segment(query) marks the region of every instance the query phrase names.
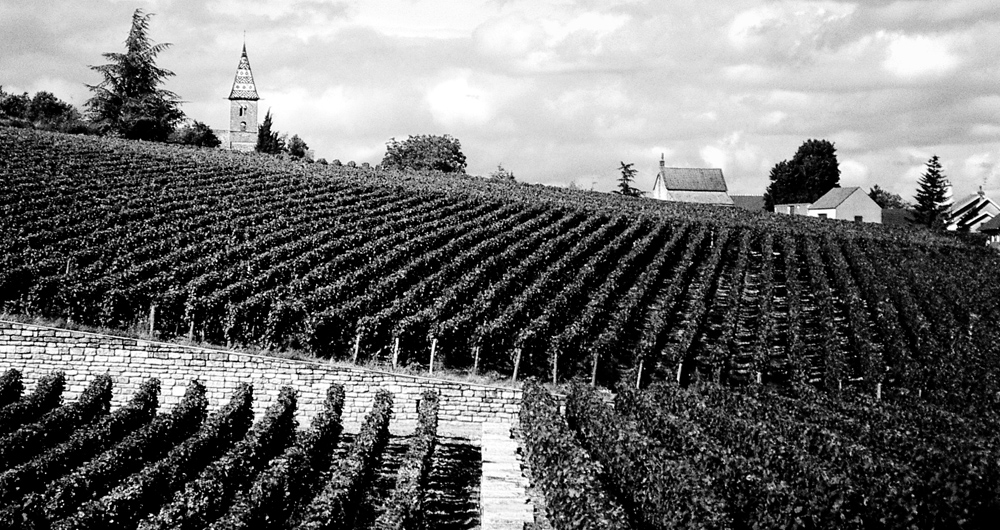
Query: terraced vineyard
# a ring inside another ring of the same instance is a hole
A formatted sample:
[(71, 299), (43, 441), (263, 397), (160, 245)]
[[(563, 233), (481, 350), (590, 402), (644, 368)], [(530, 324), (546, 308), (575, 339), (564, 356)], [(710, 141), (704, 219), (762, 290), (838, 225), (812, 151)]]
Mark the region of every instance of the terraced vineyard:
[[(297, 431), (295, 390), (287, 387), (254, 426), (252, 386), (243, 383), (217, 412), (208, 415), (204, 386), (194, 380), (172, 412), (157, 414), (159, 381), (149, 379), (124, 407), (109, 413), (112, 385), (111, 376), (97, 377), (75, 403), (60, 404), (65, 378), (60, 371), (40, 379), (33, 392), (24, 396), (19, 373), (9, 369), (0, 380), (2, 434), (0, 441), (0, 526), (6, 529), (160, 529), (359, 528), (398, 529), (440, 524), (427, 491), (437, 437), (438, 394), (429, 390), (421, 397), (417, 429), (396, 458), (393, 470), (386, 475), (383, 462), (389, 442), (393, 395), (379, 390), (367, 418), (356, 434), (344, 434), (341, 422), (345, 390), (337, 385), (330, 388), (324, 406), (306, 429)], [(377, 477), (390, 485), (375, 491)]]
[[(995, 253), (921, 231), (759, 214), (461, 177), (303, 165), (252, 155), (0, 129), (0, 310), (112, 328), (153, 321), (158, 333), (274, 349), (302, 348), (324, 356), (423, 364), (431, 347), (446, 367), (558, 382), (593, 381), (616, 390), (613, 408), (592, 388), (572, 385), (564, 419), (552, 397), (529, 382), (521, 415), (523, 448), (553, 528), (987, 528), (1000, 518), (1000, 468), (997, 407), (1000, 394), (1000, 261)], [(111, 379), (98, 378), (76, 403), (60, 405), (61, 377), (52, 374), (27, 396), (10, 371), (0, 381), (0, 526), (7, 528), (325, 528), (330, 521), (360, 528), (409, 528), (419, 493), (433, 473), (434, 419), (429, 407), (408, 443), (385, 450), (390, 395), (379, 393), (367, 422), (355, 436), (340, 435), (341, 390), (331, 388), (326, 410), (301, 433), (293, 428), (294, 390), (289, 388), (261, 422), (251, 427), (251, 388), (242, 387), (210, 418), (198, 383), (170, 414), (156, 414), (157, 382), (149, 381), (127, 406), (108, 414)], [(450, 511), (434, 504), (432, 518)]]
[(851, 386), (869, 394), (903, 392), (943, 399), (991, 400), (998, 390), (995, 348), (1000, 311), (997, 255), (923, 232), (759, 214), (477, 179), (304, 165), (259, 156), (0, 129), (0, 305), (7, 312), (69, 319), (84, 324), (123, 328), (153, 318), (160, 333), (197, 336), (212, 342), (272, 348), (298, 347), (328, 356), (386, 360), (396, 354), (401, 363), (425, 363), (432, 343), (443, 366), (489, 371), (561, 381), (592, 377), (606, 385), (642, 366), (642, 378), (777, 383), (806, 382), (832, 391)]

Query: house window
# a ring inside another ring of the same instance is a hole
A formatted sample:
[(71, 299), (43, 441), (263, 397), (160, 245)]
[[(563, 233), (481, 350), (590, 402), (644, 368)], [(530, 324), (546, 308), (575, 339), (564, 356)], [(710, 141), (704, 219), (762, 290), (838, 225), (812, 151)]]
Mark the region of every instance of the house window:
[(826, 213), (820, 213), (819, 215), (818, 213), (818, 218), (823, 219), (827, 219), (827, 217), (828, 217)]
[(240, 130), (245, 132), (247, 129), (247, 124), (244, 120), (240, 125)]
[(247, 109), (247, 107), (245, 106), (240, 106), (239, 111), (239, 115), (240, 117), (244, 116)]
[(854, 221), (857, 222), (863, 222), (863, 216), (857, 215), (855, 216), (854, 217)]

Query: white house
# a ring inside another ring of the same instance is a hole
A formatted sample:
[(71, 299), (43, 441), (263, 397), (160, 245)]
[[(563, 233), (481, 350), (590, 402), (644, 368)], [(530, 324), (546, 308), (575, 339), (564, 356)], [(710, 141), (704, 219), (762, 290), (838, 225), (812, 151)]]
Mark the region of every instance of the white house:
[(948, 212), (946, 230), (957, 231), (978, 232), (981, 226), (995, 218), (1000, 212), (1000, 205), (985, 196), (981, 188), (978, 193), (973, 194), (954, 204)]
[(812, 217), (847, 220), (882, 224), (882, 209), (873, 199), (859, 187), (838, 188), (829, 191), (808, 207), (808, 215)]
[(660, 169), (653, 187), (652, 197), (659, 200), (733, 206), (734, 202), (728, 193), (722, 170), (718, 168), (671, 168), (665, 167), (665, 162), (661, 156)]

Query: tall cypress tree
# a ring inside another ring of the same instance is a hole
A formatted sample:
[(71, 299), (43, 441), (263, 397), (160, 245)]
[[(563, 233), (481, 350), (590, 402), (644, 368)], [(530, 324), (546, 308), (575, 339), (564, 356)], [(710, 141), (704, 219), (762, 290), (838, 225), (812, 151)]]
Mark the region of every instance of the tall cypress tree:
[(140, 8), (133, 13), (131, 29), (126, 40), (126, 53), (105, 53), (101, 55), (110, 63), (89, 68), (102, 74), (104, 80), (96, 85), (87, 85), (94, 95), (86, 102), (89, 118), (105, 132), (133, 139), (165, 141), (185, 115), (179, 108), (179, 98), (175, 93), (158, 87), (174, 72), (156, 66), (155, 57), (169, 47), (170, 43), (152, 44), (148, 35), (150, 14), (144, 14)]
[(939, 228), (944, 224), (948, 211), (952, 204), (949, 198), (949, 190), (950, 184), (943, 172), (937, 155), (933, 155), (926, 164), (926, 170), (922, 175), (919, 183), (919, 188), (915, 196), (916, 206), (914, 210), (916, 223), (930, 227)]
[(272, 131), (272, 118), (269, 109), (266, 114), (263, 122), (258, 129), (258, 136), (255, 151), (270, 154), (280, 154), (284, 146), (280, 137), (278, 131)]

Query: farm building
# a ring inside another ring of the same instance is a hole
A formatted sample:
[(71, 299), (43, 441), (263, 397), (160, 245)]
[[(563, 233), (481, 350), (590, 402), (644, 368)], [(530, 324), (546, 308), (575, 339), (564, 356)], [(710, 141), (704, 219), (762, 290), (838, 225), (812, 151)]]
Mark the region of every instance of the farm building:
[(886, 225), (901, 226), (912, 226), (916, 223), (916, 219), (912, 210), (905, 208), (884, 208), (882, 214), (882, 224)]
[(882, 224), (882, 209), (870, 196), (859, 187), (848, 187), (846, 188), (833, 188), (808, 207), (808, 215), (812, 217), (847, 220)]
[(774, 212), (787, 215), (801, 215), (805, 216), (808, 215), (808, 210), (810, 206), (810, 203), (789, 203), (787, 204), (778, 204), (774, 206)]
[(652, 196), (655, 199), (667, 201), (720, 205), (732, 206), (734, 203), (728, 192), (722, 170), (718, 168), (671, 168), (665, 167), (665, 160), (661, 157), (659, 172), (653, 187)]
[(730, 195), (731, 198), (735, 206), (744, 210), (757, 212), (766, 210), (764, 197), (761, 195)]
[(993, 219), (1000, 213), (1000, 205), (988, 198), (980, 188), (978, 192), (967, 197), (960, 201), (956, 202), (948, 213), (947, 230), (954, 231), (977, 232), (981, 226)]

